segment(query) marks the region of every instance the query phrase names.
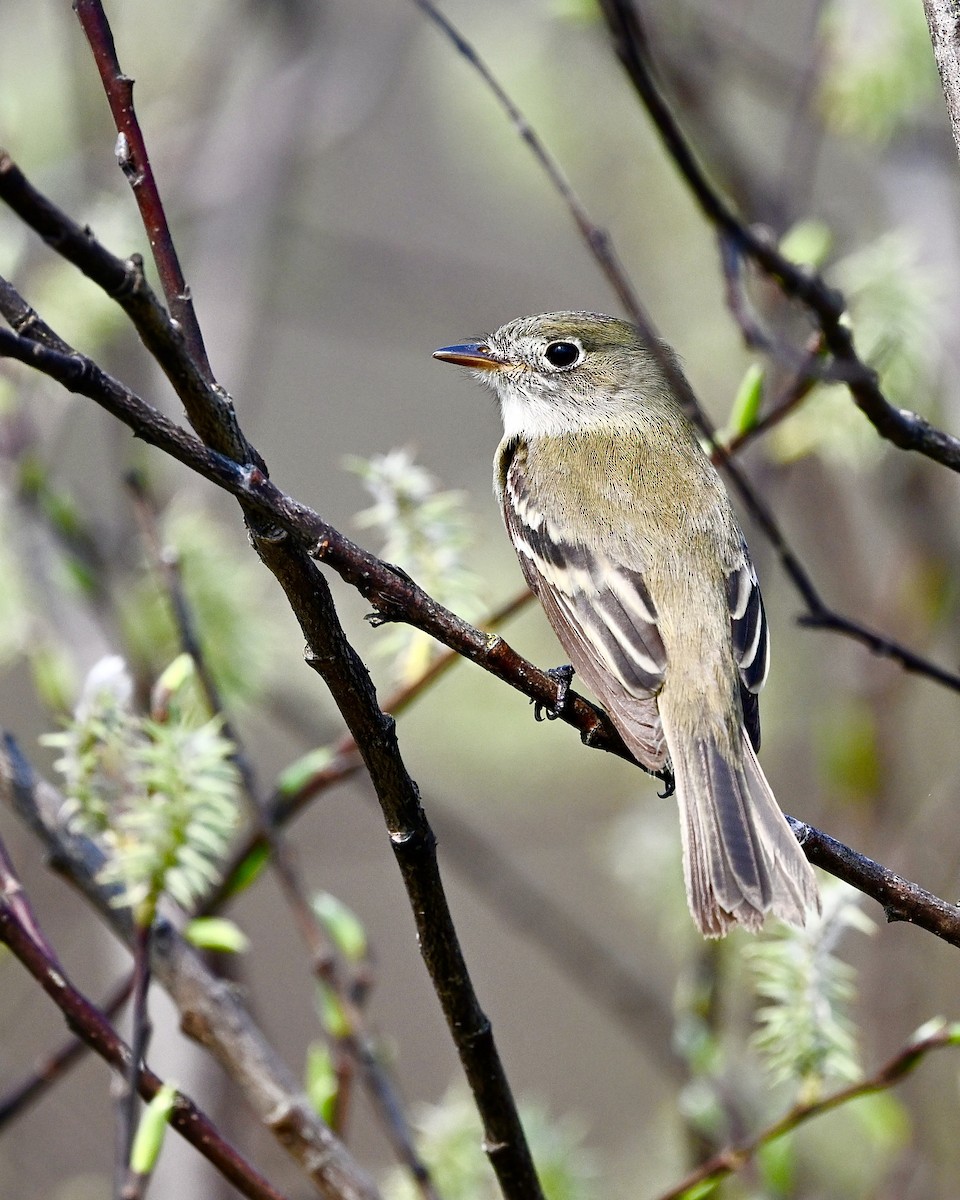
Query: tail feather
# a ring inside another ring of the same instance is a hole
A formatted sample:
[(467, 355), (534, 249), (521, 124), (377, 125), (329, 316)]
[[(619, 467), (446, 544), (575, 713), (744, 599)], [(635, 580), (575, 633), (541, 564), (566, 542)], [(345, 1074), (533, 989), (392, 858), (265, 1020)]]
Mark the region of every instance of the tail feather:
[(743, 733), (739, 763), (729, 761), (712, 738), (684, 739), (685, 745), (671, 747), (681, 818), (685, 878), (690, 909), (705, 936), (721, 936), (736, 924), (755, 932), (769, 913), (793, 925), (804, 925), (807, 909), (820, 907), (814, 875), (766, 780), (748, 737)]

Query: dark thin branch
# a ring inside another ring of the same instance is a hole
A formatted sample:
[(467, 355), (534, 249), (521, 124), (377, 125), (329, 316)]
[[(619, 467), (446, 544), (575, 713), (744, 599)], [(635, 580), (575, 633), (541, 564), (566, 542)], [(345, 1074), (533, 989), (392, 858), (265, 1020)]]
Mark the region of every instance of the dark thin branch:
[[(309, 592), (298, 585), (312, 565), (305, 551), (286, 538), (286, 546), (278, 540), (255, 538), (255, 548), (282, 584), (308, 644), (307, 663), (324, 678), (356, 742), (377, 795), (417, 927), (421, 950), (484, 1125), (484, 1148), (507, 1200), (536, 1200), (543, 1195), (490, 1024), (475, 993), (446, 898), (437, 862), (435, 838), (421, 806), (419, 793), (400, 756), (393, 718), (381, 711), (369, 673), (344, 635), (325, 577), (316, 571)], [(299, 555), (303, 562), (291, 564), (291, 558)]]
[(540, 138), (473, 46), (440, 11), (431, 0), (413, 0), (417, 7), (435, 24), (479, 74), (503, 110), (517, 133), (526, 144), (548, 177), (553, 187), (566, 204), (582, 236), (626, 310), (633, 315), (638, 326), (644, 323), (644, 308), (617, 256), (607, 232), (593, 222), (556, 159), (552, 156)]
[(118, 163), (134, 194), (170, 311), (182, 330), (191, 357), (207, 380), (212, 377), (200, 328), (164, 211), (133, 101), (134, 80), (124, 74), (119, 64), (112, 32), (100, 0), (74, 0), (73, 6), (91, 48), (118, 133), (116, 152)]
[[(64, 1015), (69, 1028), (118, 1072), (128, 1069), (131, 1054), (102, 1013), (73, 986), (58, 961), (47, 954), (45, 939), (37, 939), (21, 920), (5, 889), (0, 887), (0, 939), (38, 982)], [(243, 1195), (255, 1200), (284, 1200), (282, 1194), (271, 1186), (224, 1138), (215, 1125), (183, 1093), (179, 1093), (169, 1124), (219, 1170)], [(139, 1092), (144, 1099), (151, 1100), (163, 1082), (145, 1067), (139, 1076)]]
[[(270, 851), (269, 860), (309, 954), (314, 975), (337, 995), (342, 1015), (351, 1028), (336, 1038), (341, 1054), (358, 1067), (389, 1142), (426, 1200), (439, 1200), (426, 1165), (417, 1153), (413, 1132), (392, 1083), (374, 1049), (362, 1013), (342, 978), (337, 954), (307, 898), (293, 849), (273, 818), (272, 811), (261, 795), (250, 760), (239, 734), (224, 708), (222, 696), (210, 669), (182, 579), (178, 561), (171, 550), (162, 545), (155, 506), (144, 479), (136, 474), (127, 478), (140, 528), (155, 574), (162, 585), (170, 605), (182, 650), (191, 656), (209, 711), (221, 719), (223, 732), (235, 749), (233, 754), (253, 816), (256, 832)], [(335, 1131), (343, 1137), (343, 1122), (336, 1122)]]
[(850, 330), (842, 320), (846, 306), (843, 296), (814, 271), (791, 262), (763, 235), (745, 223), (711, 183), (658, 87), (649, 65), (649, 48), (636, 4), (630, 0), (600, 0), (600, 6), (609, 29), (614, 49), (670, 155), (707, 220), (716, 228), (718, 234), (775, 280), (786, 295), (801, 302), (815, 318), (855, 402), (880, 435), (902, 449), (915, 451), (955, 471), (960, 471), (960, 439), (938, 429), (917, 414), (891, 405), (879, 386), (876, 373), (858, 357)]
[(898, 875), (892, 871), (815, 828), (788, 816), (789, 821), (810, 862), (849, 884), (881, 905), (888, 922), (906, 922), (927, 930), (953, 946), (960, 947), (960, 906), (946, 901)]
[[(265, 473), (266, 467), (240, 431), (229, 395), (208, 379), (189, 353), (181, 326), (167, 312), (144, 277), (142, 260), (137, 254), (124, 261), (111, 253), (98, 241), (90, 229), (79, 225), (33, 186), (6, 152), (0, 147), (0, 199), (56, 253), (77, 268), (121, 307), (133, 324), (146, 349), (161, 368), (184, 405), (188, 419), (201, 438), (238, 462), (256, 463)], [(34, 336), (33, 327), (17, 332), (48, 345), (44, 337)], [(66, 353), (62, 339), (56, 348)]]

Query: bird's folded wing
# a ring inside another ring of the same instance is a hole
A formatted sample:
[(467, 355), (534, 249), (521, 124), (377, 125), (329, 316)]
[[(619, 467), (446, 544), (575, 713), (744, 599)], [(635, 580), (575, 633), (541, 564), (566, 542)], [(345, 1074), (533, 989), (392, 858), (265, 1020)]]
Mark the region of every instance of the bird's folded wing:
[(504, 515), (528, 585), (537, 595), (574, 668), (612, 716), (631, 751), (648, 770), (661, 771), (669, 759), (654, 696), (663, 684), (668, 659), (657, 627), (657, 612), (640, 572), (615, 561), (609, 555), (562, 536), (543, 518), (527, 520), (508, 488), (504, 494)]
[(741, 680), (741, 698), (745, 727), (755, 750), (759, 750), (760, 742), (759, 708), (757, 695), (764, 685), (768, 673), (770, 653), (768, 627), (757, 576), (744, 543), (742, 565), (727, 576), (727, 595), (731, 616), (732, 645)]

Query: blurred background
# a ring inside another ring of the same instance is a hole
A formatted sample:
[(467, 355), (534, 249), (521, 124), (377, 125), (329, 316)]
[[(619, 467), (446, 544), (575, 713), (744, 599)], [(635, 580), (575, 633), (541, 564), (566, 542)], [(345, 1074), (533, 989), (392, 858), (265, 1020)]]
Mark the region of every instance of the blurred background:
[[(489, 395), (429, 358), (435, 347), (481, 334), (520, 314), (567, 308), (617, 312), (615, 299), (540, 170), (473, 70), (409, 0), (133, 1), (108, 8), (213, 365), (277, 483), (376, 553), (384, 547), (382, 525), (357, 515), (408, 490), (439, 495), (439, 527), (457, 553), (400, 564), (475, 621), (523, 586), (489, 487), (500, 422)], [(696, 1145), (721, 1145), (767, 1124), (797, 1098), (796, 1070), (777, 1082), (753, 1041), (756, 971), (742, 935), (705, 947), (683, 904), (676, 806), (628, 764), (583, 749), (569, 726), (535, 723), (525, 699), (461, 662), (401, 717), (400, 745), (440, 835), (440, 859), (469, 964), (516, 1091), (536, 1112), (539, 1151), (575, 1196), (656, 1197), (687, 1170)], [(861, 353), (879, 370), (890, 399), (953, 431), (960, 425), (956, 158), (920, 6), (912, 0), (813, 0), (777, 5), (750, 0), (645, 4), (658, 72), (713, 178), (740, 206), (846, 291)], [(141, 467), (161, 500), (164, 537), (175, 545), (234, 715), (263, 784), (309, 748), (336, 740), (342, 726), (317, 677), (302, 665), (302, 637), (272, 581), (249, 552), (235, 504), (131, 437), (90, 403), (0, 363), (0, 721), (49, 777), (54, 753), (37, 742), (74, 703), (86, 673), (105, 653), (123, 653), (144, 689), (176, 651), (122, 475)], [(701, 403), (723, 428), (752, 356), (727, 309), (715, 242), (640, 109), (589, 0), (452, 0), (444, 5), (559, 160), (595, 221), (608, 230), (659, 330), (679, 351)], [(774, 668), (763, 698), (764, 766), (783, 807), (950, 900), (959, 894), (957, 695), (834, 635), (799, 627), (802, 604), (759, 532), (746, 525), (773, 629)], [(741, 459), (829, 603), (952, 670), (960, 659), (956, 618), (960, 530), (953, 480), (944, 469), (881, 442), (841, 388), (821, 388)], [(376, 961), (369, 1015), (411, 1112), (442, 1148), (466, 1120), (455, 1054), (416, 948), (413, 923), (371, 790), (358, 778), (323, 795), (295, 824), (304, 880), (341, 898), (362, 920)], [(88, 48), (69, 6), (49, 0), (4, 0), (0, 10), (0, 141), (39, 187), (121, 255), (148, 250), (114, 154), (115, 134)], [(956, 1057), (927, 1060), (899, 1090), (812, 1124), (723, 1193), (731, 1196), (950, 1197), (960, 1193)], [(956, 951), (864, 903), (834, 949), (849, 966), (848, 1056), (824, 1067), (823, 1089), (887, 1060), (928, 1017), (958, 1018)], [(107, 1194), (113, 1150), (109, 1076), (99, 1061), (89, 1061), (0, 1135), (0, 1195), (75, 1200)], [(61, 334), (178, 420), (177, 403), (115, 308), (53, 255), (0, 209), (0, 269)], [(309, 964), (269, 874), (230, 909), (252, 942), (236, 969), (258, 1019), (298, 1074), (319, 1028)], [(4, 811), (0, 828), (52, 941), (78, 985), (96, 998), (126, 969), (126, 954), (43, 861), (36, 842)], [(507, 886), (515, 870), (635, 973), (660, 1009), (629, 1029), (540, 935)], [(309, 1194), (292, 1165), (236, 1106), (217, 1070), (177, 1034), (175, 1014), (156, 988), (153, 1067), (177, 1079), (291, 1196)], [(14, 961), (0, 959), (0, 1088), (6, 1090), (63, 1032), (60, 1018)], [(364, 623), (365, 603), (334, 579), (339, 612), (384, 696), (418, 668), (428, 650)], [(232, 1195), (191, 1151), (170, 1138), (154, 1194)], [(529, 606), (503, 633), (528, 658), (551, 667), (562, 655), (538, 609)], [(360, 1099), (347, 1135), (356, 1156), (386, 1179), (391, 1155)], [(752, 299), (764, 321), (799, 347), (810, 332), (800, 316), (759, 282)], [(481, 834), (495, 853), (468, 879), (462, 826)], [(775, 400), (785, 369), (767, 363), (767, 401)], [(448, 1198), (486, 1193), (459, 1182)]]

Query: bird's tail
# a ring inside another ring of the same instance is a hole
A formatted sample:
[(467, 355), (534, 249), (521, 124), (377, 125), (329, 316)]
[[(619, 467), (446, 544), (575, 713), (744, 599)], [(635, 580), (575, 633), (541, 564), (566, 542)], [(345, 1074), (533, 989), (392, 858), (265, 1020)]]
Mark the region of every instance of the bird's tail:
[(813, 872), (779, 807), (746, 733), (742, 732), (739, 761), (733, 761), (722, 753), (713, 737), (673, 739), (665, 729), (671, 749), (681, 821), (685, 879), (690, 910), (704, 936), (719, 937), (738, 924), (753, 932), (759, 929), (768, 913), (794, 925), (804, 925), (808, 908), (819, 909), (819, 896)]

